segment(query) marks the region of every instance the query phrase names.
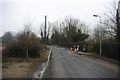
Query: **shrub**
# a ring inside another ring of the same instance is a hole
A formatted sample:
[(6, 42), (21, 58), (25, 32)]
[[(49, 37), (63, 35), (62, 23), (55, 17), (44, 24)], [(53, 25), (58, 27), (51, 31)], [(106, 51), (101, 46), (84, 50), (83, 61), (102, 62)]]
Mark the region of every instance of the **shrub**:
[(27, 53), (28, 53), (28, 57), (37, 57), (38, 55), (38, 53), (44, 49), (44, 47), (41, 43), (40, 45), (40, 42), (36, 35), (29, 29), (25, 29), (24, 31), (18, 34), (17, 33), (16, 41), (15, 41), (7, 46), (6, 47), (3, 51), (3, 57), (27, 57)]
[[(111, 58), (116, 59), (120, 59), (118, 58), (119, 56), (120, 50), (119, 52), (120, 44), (119, 43), (115, 43), (103, 42), (102, 45), (102, 56), (110, 57)], [(100, 49), (100, 45), (101, 44), (98, 43), (94, 44), (92, 51), (98, 53), (99, 53)]]

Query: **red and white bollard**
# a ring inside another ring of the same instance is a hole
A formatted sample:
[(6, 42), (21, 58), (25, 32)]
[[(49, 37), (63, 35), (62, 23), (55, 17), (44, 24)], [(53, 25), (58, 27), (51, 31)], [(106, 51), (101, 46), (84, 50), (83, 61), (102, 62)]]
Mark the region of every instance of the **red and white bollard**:
[(75, 47), (74, 52), (77, 52), (76, 48)]
[(72, 46), (70, 50), (72, 51), (73, 50)]

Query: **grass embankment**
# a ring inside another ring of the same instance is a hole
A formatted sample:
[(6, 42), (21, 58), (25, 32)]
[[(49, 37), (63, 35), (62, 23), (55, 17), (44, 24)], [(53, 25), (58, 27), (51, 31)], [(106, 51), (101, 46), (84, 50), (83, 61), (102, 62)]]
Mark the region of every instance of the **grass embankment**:
[(49, 50), (44, 51), (46, 52), (43, 51), (40, 56), (39, 58), (9, 58), (3, 59), (2, 72), (2, 77), (5, 78), (32, 78), (32, 76), (31, 76), (34, 72), (35, 69), (36, 71), (35, 66), (36, 64), (40, 63), (45, 62), (49, 54)]
[(49, 51), (51, 50), (46, 50), (46, 51), (41, 53), (40, 56), (39, 60), (40, 59), (42, 61), (46, 60), (49, 54)]
[(120, 65), (119, 61), (120, 63), (120, 60), (116, 60), (112, 58), (109, 58), (105, 56), (100, 55), (96, 53), (93, 53), (92, 51), (92, 55), (97, 58), (103, 59), (104, 60), (115, 64)]

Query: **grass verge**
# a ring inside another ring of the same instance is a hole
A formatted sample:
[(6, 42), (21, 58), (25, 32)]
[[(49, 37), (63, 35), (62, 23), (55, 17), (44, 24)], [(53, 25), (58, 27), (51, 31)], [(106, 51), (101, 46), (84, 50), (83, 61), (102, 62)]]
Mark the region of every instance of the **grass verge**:
[[(51, 50), (47, 50), (42, 52), (41, 53), (39, 58), (12, 58), (14, 57), (10, 58), (3, 59), (3, 61), (2, 65), (3, 63), (2, 68), (2, 77), (5, 78), (29, 78), (33, 77), (31, 76), (34, 72), (36, 69), (36, 64), (42, 64), (40, 63), (45, 62), (49, 54), (49, 51)], [(38, 67), (40, 67), (39, 65)]]
[(107, 56), (102, 56), (96, 53), (92, 52), (92, 55), (97, 58), (99, 58), (112, 63), (115, 64), (120, 65), (119, 61), (120, 63), (120, 60), (116, 60), (111, 58), (105, 57)]

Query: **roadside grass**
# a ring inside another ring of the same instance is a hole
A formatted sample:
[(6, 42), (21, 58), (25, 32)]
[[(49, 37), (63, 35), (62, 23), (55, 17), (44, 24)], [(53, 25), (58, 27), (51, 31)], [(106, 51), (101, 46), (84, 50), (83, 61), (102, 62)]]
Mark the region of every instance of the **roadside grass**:
[(96, 53), (93, 52), (91, 53), (94, 57), (99, 58), (104, 60), (115, 64), (120, 65), (119, 61), (120, 63), (120, 60), (114, 60), (116, 59), (105, 57), (107, 56), (102, 56)]
[(47, 51), (43, 51), (40, 55), (39, 59), (41, 60), (39, 61), (45, 61), (47, 58), (49, 54), (49, 51), (51, 50), (45, 50)]
[(5, 78), (18, 78), (22, 77), (23, 78), (27, 78), (32, 77), (34, 71), (36, 71), (36, 66), (37, 64), (41, 64), (41, 63), (45, 62), (49, 54), (49, 51), (51, 50), (45, 50), (47, 51), (42, 51), (40, 57), (32, 58), (16, 58), (18, 57), (5, 58), (1, 61), (3, 62), (2, 65), (2, 73), (3, 73), (2, 77)]
[(48, 58), (49, 52), (51, 50), (45, 50), (47, 51), (43, 51), (41, 52), (39, 57), (33, 58), (28, 58), (26, 59), (29, 64), (31, 62), (34, 63), (32, 62), (37, 63), (38, 61), (42, 62), (47, 61), (47, 56)]
[(27, 63), (31, 62), (44, 61), (46, 61), (47, 57), (48, 57), (49, 53), (50, 50), (48, 50), (40, 52), (40, 56), (39, 57), (31, 58), (18, 58), (16, 57), (6, 58), (2, 60), (3, 64), (5, 62), (29, 62)]

